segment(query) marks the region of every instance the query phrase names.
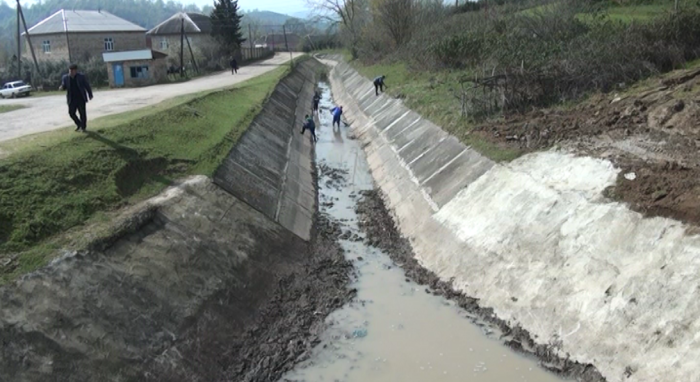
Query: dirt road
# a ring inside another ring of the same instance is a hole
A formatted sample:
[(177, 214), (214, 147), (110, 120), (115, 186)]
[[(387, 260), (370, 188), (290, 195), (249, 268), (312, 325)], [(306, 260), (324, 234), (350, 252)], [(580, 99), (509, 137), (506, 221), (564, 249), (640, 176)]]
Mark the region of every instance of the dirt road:
[[(288, 62), (290, 58), (289, 53), (279, 53), (270, 59), (244, 67), (235, 75), (225, 72), (204, 77), (181, 83), (159, 85), (141, 88), (95, 91), (93, 100), (88, 103), (87, 112), (89, 120), (104, 116), (128, 111), (159, 103), (169, 98), (202, 91), (230, 86), (268, 72)], [(68, 112), (64, 95), (42, 97), (33, 97), (11, 100), (0, 100), (0, 105), (21, 104), (27, 108), (1, 114), (0, 119), (0, 142), (9, 140), (26, 135), (48, 131), (72, 125)], [(296, 52), (293, 57), (300, 56)]]

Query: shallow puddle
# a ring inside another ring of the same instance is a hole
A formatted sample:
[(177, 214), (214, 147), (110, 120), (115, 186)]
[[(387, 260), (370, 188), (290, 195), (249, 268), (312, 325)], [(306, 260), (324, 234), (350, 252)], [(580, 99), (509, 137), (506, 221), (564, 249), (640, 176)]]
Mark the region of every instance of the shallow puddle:
[(320, 211), (340, 223), (344, 232), (341, 243), (349, 259), (355, 260), (357, 279), (350, 287), (358, 289), (357, 299), (331, 315), (327, 320), (329, 326), (310, 358), (283, 377), (281, 381), (406, 382), (430, 381), (489, 382), (526, 381), (546, 382), (562, 380), (538, 366), (536, 360), (524, 357), (512, 351), (497, 340), (499, 334), (495, 328), (483, 324), (447, 299), (426, 293), (426, 288), (407, 280), (402, 270), (393, 263), (386, 254), (363, 243), (355, 212), (360, 191), (373, 189), (372, 178), (359, 142), (350, 138), (350, 128), (341, 123), (340, 129), (331, 127), (331, 116), (329, 110), (333, 107), (328, 86), (320, 83), (323, 93), (317, 130), (316, 161), (319, 168)]

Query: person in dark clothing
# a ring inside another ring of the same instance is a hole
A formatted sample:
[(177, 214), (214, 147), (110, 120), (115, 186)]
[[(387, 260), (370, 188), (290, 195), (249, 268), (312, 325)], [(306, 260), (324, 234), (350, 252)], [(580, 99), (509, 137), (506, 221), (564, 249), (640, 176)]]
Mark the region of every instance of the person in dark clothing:
[(384, 82), (386, 76), (385, 75), (381, 75), (381, 76), (375, 78), (373, 82), (375, 89), (376, 96), (377, 95), (379, 95), (379, 91), (381, 90), (383, 93), (386, 86)]
[(230, 62), (231, 69), (232, 73), (233, 74), (237, 73), (238, 67), (237, 60), (234, 58), (232, 58)]
[(301, 134), (303, 135), (305, 131), (305, 130), (309, 130), (311, 134), (312, 140), (316, 143), (317, 139), (315, 132), (315, 123), (312, 116), (311, 118), (309, 115), (305, 115), (305, 121), (302, 127)]
[[(67, 101), (69, 108), (69, 114), (77, 126), (76, 131), (86, 132), (87, 117), (86, 112), (86, 103), (94, 98), (91, 87), (85, 75), (78, 72), (78, 68), (76, 64), (69, 65), (69, 74), (63, 75), (61, 84), (58, 90), (65, 90), (67, 93)], [(77, 118), (76, 111), (80, 114), (80, 118)]]
[(317, 115), (318, 113), (319, 106), (320, 100), (321, 98), (319, 93), (317, 92), (315, 92), (313, 99), (313, 113), (314, 111)]

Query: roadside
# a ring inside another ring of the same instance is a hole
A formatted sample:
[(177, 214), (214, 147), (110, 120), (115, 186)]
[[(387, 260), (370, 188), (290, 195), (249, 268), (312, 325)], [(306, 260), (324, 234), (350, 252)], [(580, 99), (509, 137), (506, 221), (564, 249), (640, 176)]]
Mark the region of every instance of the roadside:
[[(232, 75), (228, 72), (224, 72), (191, 80), (191, 81), (137, 88), (97, 91), (93, 100), (89, 103), (87, 112), (91, 124), (99, 117), (131, 111), (154, 105), (169, 99), (179, 96), (228, 87), (242, 82), (270, 71), (289, 62), (290, 56), (286, 54), (277, 54), (273, 58), (244, 67), (237, 75)], [(27, 108), (4, 115), (0, 130), (0, 142), (28, 135), (57, 129), (71, 125), (71, 121), (67, 113), (65, 102), (65, 96), (60, 95), (33, 98), (29, 97), (19, 100), (8, 100), (1, 103), (8, 105), (23, 103)], [(298, 57), (302, 54), (296, 53), (294, 57)]]
[(63, 131), (38, 135), (30, 141), (13, 142), (15, 151), (0, 163), (0, 284), (44, 266), (62, 247), (80, 249), (101, 235), (109, 236), (108, 227), (118, 210), (158, 193), (176, 179), (193, 174), (211, 175), (261, 109), (262, 105), (279, 81), (290, 70), (287, 66), (224, 90), (213, 91), (169, 101), (152, 109), (142, 109), (134, 113), (109, 117), (85, 134)]
[(27, 107), (21, 104), (13, 104), (11, 105), (0, 105), (0, 114), (9, 112), (21, 109)]

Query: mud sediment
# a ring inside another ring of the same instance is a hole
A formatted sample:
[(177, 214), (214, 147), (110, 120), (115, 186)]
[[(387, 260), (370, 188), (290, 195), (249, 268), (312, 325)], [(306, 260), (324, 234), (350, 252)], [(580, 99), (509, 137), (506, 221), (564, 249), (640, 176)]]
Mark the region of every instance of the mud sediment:
[(400, 234), (390, 213), (385, 206), (380, 191), (374, 190), (362, 193), (356, 209), (359, 218), (359, 226), (366, 236), (366, 243), (379, 249), (388, 254), (395, 263), (402, 267), (408, 279), (427, 287), (426, 292), (441, 296), (456, 302), (459, 307), (478, 317), (484, 322), (495, 326), (503, 333), (501, 337), (502, 342), (512, 349), (523, 354), (537, 357), (543, 367), (565, 378), (574, 378), (578, 381), (589, 382), (602, 382), (606, 381), (593, 365), (586, 365), (559, 357), (557, 353), (556, 343), (548, 346), (535, 344), (529, 332), (518, 326), (511, 327), (508, 323), (496, 317), (492, 309), (481, 307), (478, 300), (456, 291), (450, 283), (441, 280), (432, 272), (421, 266), (414, 256), (410, 242)]
[(268, 281), (275, 286), (254, 315), (244, 319), (240, 319), (241, 296), (232, 295), (225, 289), (212, 298), (199, 312), (199, 320), (191, 324), (178, 345), (170, 349), (169, 353), (183, 360), (177, 368), (173, 368), (161, 358), (152, 362), (145, 380), (152, 381), (201, 380), (215, 380), (257, 382), (278, 380), (297, 363), (307, 359), (312, 348), (320, 342), (319, 337), (323, 330), (325, 317), (354, 297), (355, 291), (347, 288), (352, 264), (344, 259), (343, 252), (335, 239), (340, 232), (339, 226), (322, 215), (317, 215), (310, 257), (294, 271), (273, 276)]

